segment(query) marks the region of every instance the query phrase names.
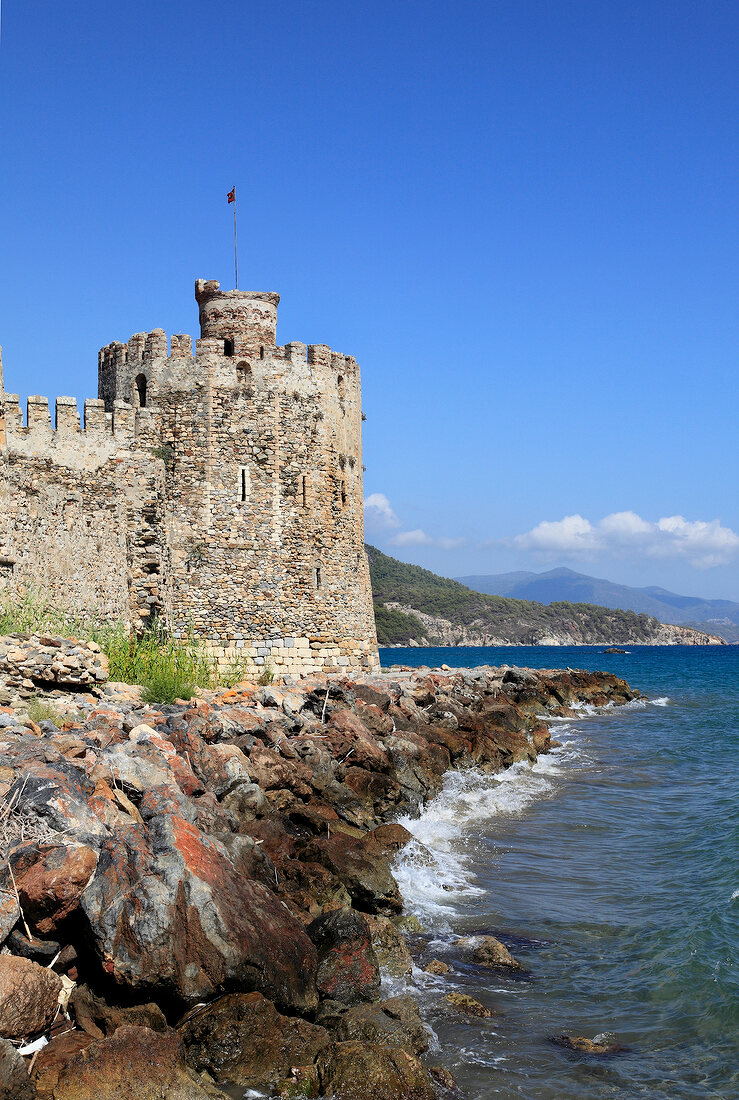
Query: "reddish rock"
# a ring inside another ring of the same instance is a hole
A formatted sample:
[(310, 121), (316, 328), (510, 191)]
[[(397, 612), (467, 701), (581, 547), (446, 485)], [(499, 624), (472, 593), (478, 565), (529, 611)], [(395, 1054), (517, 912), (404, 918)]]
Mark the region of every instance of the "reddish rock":
[(97, 861), (96, 853), (89, 847), (80, 844), (28, 845), (13, 852), (12, 864), (19, 895), (25, 918), (38, 934), (44, 937), (55, 932), (59, 924), (77, 908), (82, 893), (94, 871)]
[(401, 849), (414, 838), (411, 832), (398, 823), (392, 823), (390, 824), (384, 824), (374, 829), (371, 834), (371, 838), (385, 851), (394, 854)]
[(55, 1017), (58, 1006), (58, 997), (62, 987), (61, 979), (56, 973), (30, 960), (10, 955), (0, 955), (0, 1035), (9, 1039), (18, 1039), (31, 1036), (43, 1030)]
[(268, 888), (246, 877), (246, 870), (232, 860), (224, 844), (177, 816), (153, 818), (148, 827), (130, 825), (103, 846), (95, 874), (83, 894), (81, 902), (100, 961), (106, 973), (121, 984), (193, 1001), (208, 998), (235, 984), (268, 992), (281, 1004), (302, 1011), (315, 1003), (315, 950), (295, 918)]
[(532, 732), (533, 747), (537, 753), (544, 753), (549, 752), (552, 746), (551, 736), (549, 730), (546, 726), (540, 726)]
[(390, 760), (385, 751), (359, 717), (350, 710), (343, 709), (334, 711), (328, 724), (328, 737), (332, 752), (342, 762), (352, 761), (354, 766), (365, 767), (375, 771), (388, 771), (390, 766)]
[(351, 909), (343, 909), (321, 915), (309, 925), (307, 931), (316, 947), (318, 954), (317, 987), (322, 997), (350, 1005), (373, 1000), (379, 995), (380, 977), (377, 959), (371, 940), (369, 925), (362, 915)]
[[(71, 1059), (85, 1049), (93, 1040), (91, 1036), (80, 1031), (68, 1031), (51, 1039), (47, 1046), (43, 1047), (36, 1057), (33, 1064), (32, 1080), (40, 1098), (53, 1097), (61, 1071)], [(28, 1075), (24, 1063), (24, 1071)]]
[(196, 1076), (185, 1064), (182, 1042), (176, 1032), (156, 1033), (145, 1028), (124, 1026), (118, 1029), (112, 1037), (90, 1043), (60, 1066), (56, 1083), (47, 1100), (160, 1100), (226, 1100), (225, 1094)]
[(298, 1018), (280, 1015), (272, 1003), (258, 993), (244, 994), (234, 993), (223, 997), (201, 1010), (197, 1010), (179, 1026), (178, 1030), (184, 1042), (188, 1064), (199, 1072), (206, 1070), (219, 1082), (236, 1084), (245, 1087), (255, 1087), (274, 1083), (289, 1074), (292, 1067), (312, 1064), (318, 1055), (329, 1043), (329, 1036), (324, 1028)]

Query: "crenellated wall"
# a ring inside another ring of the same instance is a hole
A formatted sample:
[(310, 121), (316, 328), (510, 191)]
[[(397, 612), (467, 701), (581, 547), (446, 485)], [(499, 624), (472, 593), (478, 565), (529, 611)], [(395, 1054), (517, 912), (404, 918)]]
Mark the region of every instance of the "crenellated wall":
[(83, 426), (73, 398), (57, 398), (54, 427), (46, 399), (30, 397), (24, 426), (16, 397), (4, 396), (2, 421), (4, 490), (10, 504), (0, 552), (15, 563), (0, 570), (18, 581), (39, 572), (45, 551), (54, 559), (52, 589), (69, 603), (76, 590), (83, 605), (139, 623), (161, 614), (177, 634), (195, 629), (224, 663), (241, 656), (294, 671), (377, 666), (376, 638), (363, 530), (360, 372), (356, 361), (323, 345), (275, 344), (278, 294), (221, 291), (217, 282), (196, 282), (202, 334), (192, 349), (191, 337), (154, 330), (102, 348), (98, 360), (98, 401), (85, 401)]

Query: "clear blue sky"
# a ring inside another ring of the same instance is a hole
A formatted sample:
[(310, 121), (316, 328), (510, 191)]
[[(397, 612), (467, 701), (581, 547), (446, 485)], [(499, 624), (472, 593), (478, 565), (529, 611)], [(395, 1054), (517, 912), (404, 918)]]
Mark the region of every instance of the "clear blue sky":
[(95, 396), (97, 347), (150, 327), (196, 333), (195, 277), (216, 278), (232, 286), (231, 217), (225, 194), (235, 182), (240, 200), (240, 285), (281, 292), (279, 339), (323, 342), (358, 357), (363, 367), (369, 535), (382, 549), (450, 575), (567, 565), (631, 584), (661, 583), (689, 593), (739, 598), (737, 395), (739, 255), (739, 6), (734, 2), (514, 0), (478, 2), (250, 2), (6, 0), (1, 10), (0, 337), (9, 392)]

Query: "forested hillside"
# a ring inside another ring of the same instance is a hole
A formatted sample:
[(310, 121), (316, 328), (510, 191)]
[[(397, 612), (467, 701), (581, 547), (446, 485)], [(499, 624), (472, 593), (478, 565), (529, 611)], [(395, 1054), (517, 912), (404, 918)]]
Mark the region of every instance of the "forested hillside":
[(421, 567), (401, 562), (384, 554), (373, 546), (367, 546), (380, 645), (405, 645), (412, 643), (432, 645), (559, 644), (607, 644), (611, 643), (650, 644), (711, 644), (711, 636), (689, 629), (665, 625), (650, 616), (588, 604), (561, 602), (547, 604), (479, 593), (456, 581), (441, 577)]

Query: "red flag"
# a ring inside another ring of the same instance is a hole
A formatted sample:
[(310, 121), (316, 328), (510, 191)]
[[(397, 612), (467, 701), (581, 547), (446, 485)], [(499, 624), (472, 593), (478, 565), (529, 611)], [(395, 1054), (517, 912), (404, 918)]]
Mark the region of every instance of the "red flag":
[(227, 200), (228, 203), (235, 202), (235, 186), (229, 193), (228, 191)]

